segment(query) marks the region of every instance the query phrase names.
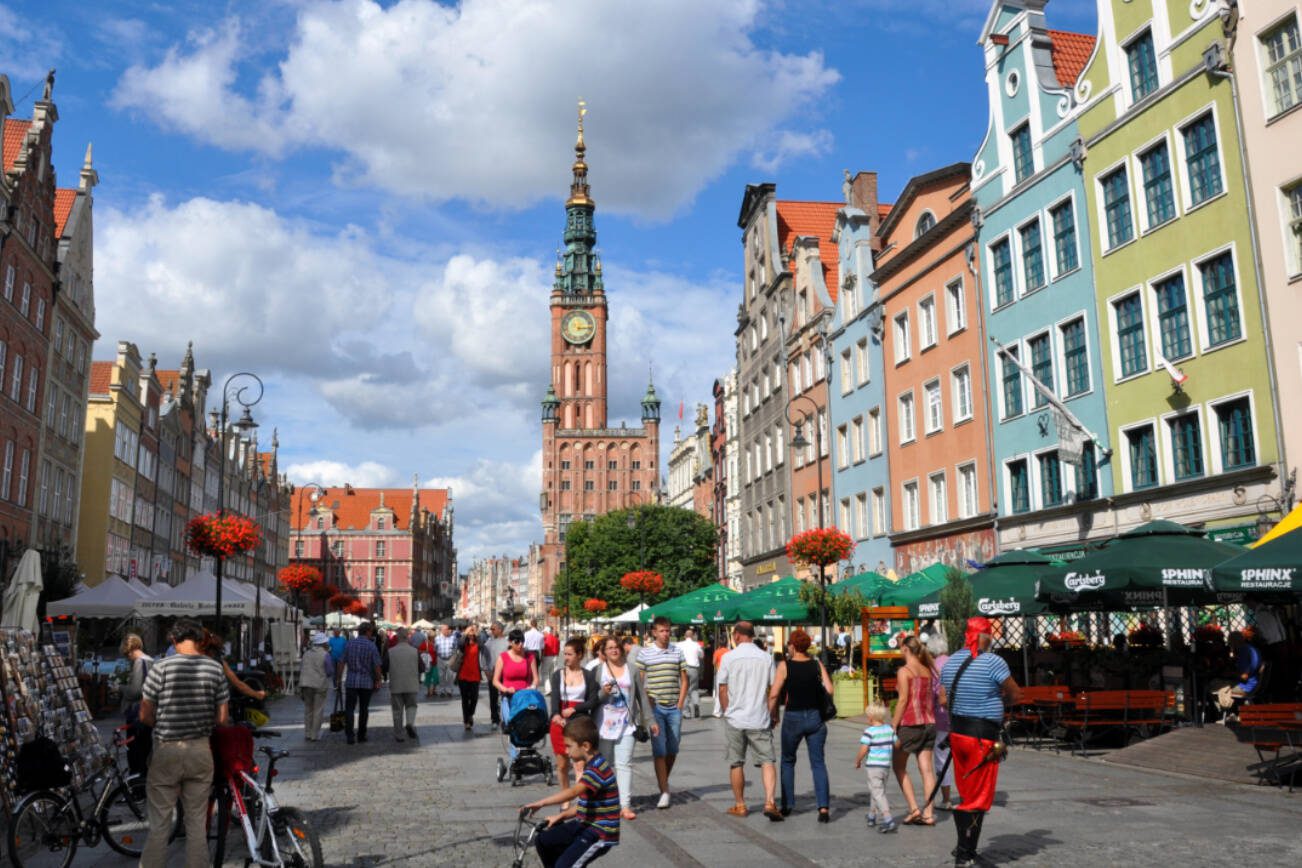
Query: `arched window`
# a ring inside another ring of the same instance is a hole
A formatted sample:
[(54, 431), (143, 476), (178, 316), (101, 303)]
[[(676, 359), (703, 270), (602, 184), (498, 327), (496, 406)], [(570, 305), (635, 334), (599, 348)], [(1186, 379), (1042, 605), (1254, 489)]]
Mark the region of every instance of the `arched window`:
[(934, 215), (929, 210), (922, 213), (917, 222), (915, 229), (915, 239), (923, 235), (935, 226), (937, 221)]

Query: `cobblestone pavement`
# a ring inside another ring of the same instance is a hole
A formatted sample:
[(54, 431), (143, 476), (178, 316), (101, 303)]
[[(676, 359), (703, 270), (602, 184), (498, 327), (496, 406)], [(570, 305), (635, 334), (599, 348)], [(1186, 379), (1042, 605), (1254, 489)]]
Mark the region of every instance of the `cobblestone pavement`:
[[(486, 693), (473, 737), (463, 731), (457, 699), (420, 700), (417, 743), (393, 741), (386, 691), (373, 700), (369, 743), (349, 747), (338, 734), (311, 745), (303, 741), (299, 702), (283, 698), (272, 707), (273, 725), (286, 734), (278, 743), (294, 752), (282, 765), (277, 791), (283, 804), (304, 808), (321, 831), (326, 859), (331, 866), (507, 866), (511, 861), (516, 806), (549, 791), (541, 782), (515, 788), (495, 780), (496, 758), (503, 753), (502, 741), (487, 725)], [(1264, 787), (1241, 787), (1120, 767), (1055, 753), (1017, 749), (1001, 771), (998, 805), (986, 820), (982, 853), (991, 864), (1072, 866), (1235, 863), (1268, 866), (1302, 863), (1302, 795)], [(748, 769), (748, 794), (754, 814), (742, 820), (723, 813), (732, 803), (722, 751), (721, 722), (708, 717), (684, 722), (683, 750), (673, 777), (673, 805), (665, 812), (653, 808), (654, 781), (648, 749), (639, 745), (634, 765), (634, 804), (640, 818), (624, 824), (622, 842), (601, 865), (742, 866), (860, 866), (871, 860), (897, 866), (940, 866), (952, 863), (953, 827), (947, 814), (938, 811), (936, 828), (902, 827), (897, 835), (882, 836), (865, 827), (866, 783), (853, 766), (859, 728), (843, 720), (832, 725), (827, 748), (833, 796), (833, 822), (817, 825), (807, 762), (802, 753), (797, 771), (798, 809), (785, 823), (772, 823), (757, 812), (763, 800), (757, 769)], [(124, 868), (131, 863), (100, 848), (78, 857), (77, 866)], [(897, 812), (904, 802), (893, 783), (887, 792)]]

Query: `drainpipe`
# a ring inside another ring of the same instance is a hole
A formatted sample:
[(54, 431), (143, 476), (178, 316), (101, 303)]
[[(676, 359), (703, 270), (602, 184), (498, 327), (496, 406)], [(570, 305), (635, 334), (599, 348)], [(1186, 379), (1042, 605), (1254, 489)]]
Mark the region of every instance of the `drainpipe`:
[[(996, 479), (996, 458), (994, 448), (992, 413), (989, 404), (990, 396), (987, 392), (984, 424), (986, 429), (988, 498), (993, 518), (992, 527), (995, 539), (996, 555), (1002, 551), (999, 529), (999, 509)], [(971, 218), (973, 229), (972, 241), (965, 257), (968, 271), (971, 276), (977, 303), (984, 306), (980, 293), (979, 272), (975, 265), (979, 256), (979, 242), (982, 219), (980, 208), (974, 203)], [(982, 311), (977, 324), (979, 335), (979, 357), (983, 383), (989, 383), (988, 374), (986, 320), (983, 307), (978, 309)]]
[(1204, 65), (1210, 75), (1228, 80), (1231, 88), (1236, 132), (1238, 139), (1250, 234), (1252, 239), (1254, 272), (1262, 321), (1262, 331), (1266, 352), (1266, 358), (1271, 384), (1276, 387), (1271, 403), (1274, 421), (1278, 462), (1278, 474), (1282, 491), (1289, 474), (1283, 440), (1282, 416), (1279, 407), (1278, 379), (1276, 370), (1268, 304), (1261, 260), (1261, 251), (1248, 155), (1245, 143), (1236, 74), (1228, 66), (1221, 43), (1215, 42), (1203, 53)]

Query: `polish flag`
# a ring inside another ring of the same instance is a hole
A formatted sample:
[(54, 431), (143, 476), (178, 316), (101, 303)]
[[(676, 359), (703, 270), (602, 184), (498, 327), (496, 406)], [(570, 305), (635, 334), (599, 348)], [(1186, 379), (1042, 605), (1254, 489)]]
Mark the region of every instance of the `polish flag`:
[(680, 406), (678, 412), (678, 419), (681, 421), (684, 417), (685, 401), (680, 399)]

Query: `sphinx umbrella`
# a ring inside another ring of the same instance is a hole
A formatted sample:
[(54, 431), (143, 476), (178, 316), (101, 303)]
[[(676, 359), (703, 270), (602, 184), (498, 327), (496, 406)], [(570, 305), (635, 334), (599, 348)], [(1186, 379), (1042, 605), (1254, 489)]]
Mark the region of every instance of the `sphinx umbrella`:
[(1302, 593), (1302, 529), (1295, 529), (1233, 557), (1216, 566), (1212, 572), (1216, 590), (1225, 593), (1240, 593), (1263, 597), (1280, 597), (1291, 603)]
[(1038, 582), (1037, 598), (1053, 605), (1092, 607), (1152, 608), (1173, 605), (1196, 605), (1215, 601), (1211, 570), (1227, 559), (1241, 553), (1242, 548), (1208, 539), (1202, 532), (1171, 521), (1155, 520), (1120, 535), (1098, 551), (1053, 570)]

